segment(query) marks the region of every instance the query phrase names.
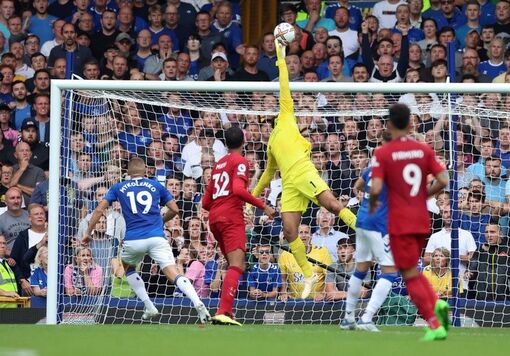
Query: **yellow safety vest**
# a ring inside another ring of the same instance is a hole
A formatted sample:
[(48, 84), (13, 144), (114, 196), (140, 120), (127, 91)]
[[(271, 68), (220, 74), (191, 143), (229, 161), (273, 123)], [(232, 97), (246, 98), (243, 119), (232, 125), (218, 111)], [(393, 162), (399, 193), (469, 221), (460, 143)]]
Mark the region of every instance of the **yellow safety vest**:
[[(8, 265), (6, 260), (3, 260), (0, 264), (0, 289), (4, 291), (14, 292), (18, 292), (17, 284), (14, 273)], [(17, 308), (17, 304), (0, 303), (0, 308)]]

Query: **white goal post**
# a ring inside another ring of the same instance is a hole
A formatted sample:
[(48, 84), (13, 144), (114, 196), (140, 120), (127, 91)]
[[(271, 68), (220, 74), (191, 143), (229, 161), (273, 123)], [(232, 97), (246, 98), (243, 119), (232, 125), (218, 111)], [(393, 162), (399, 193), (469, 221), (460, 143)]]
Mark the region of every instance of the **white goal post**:
[[(49, 191), (48, 208), (48, 267), (47, 324), (57, 324), (58, 308), (58, 284), (59, 239), (61, 178), (67, 174), (59, 169), (62, 156), (62, 124), (66, 108), (63, 102), (64, 92), (72, 98), (75, 92), (93, 92), (99, 97), (127, 98), (134, 102), (151, 104), (160, 93), (174, 92), (179, 93), (187, 92), (191, 96), (195, 93), (244, 93), (248, 92), (273, 93), (276, 97), (279, 90), (279, 82), (204, 82), (182, 81), (114, 81), (82, 80), (51, 80), (51, 115)], [(289, 84), (292, 92), (310, 93), (316, 96), (322, 93), (333, 93), (338, 99), (333, 108), (321, 110), (315, 106), (312, 113), (307, 109), (301, 110), (296, 108), (296, 116), (316, 115), (321, 117), (340, 116), (358, 116), (370, 115), (370, 107), (361, 109), (347, 108), (344, 113), (338, 107), (342, 106), (343, 95), (348, 92), (351, 98), (359, 94), (379, 93), (395, 97), (407, 94), (433, 93), (444, 96), (440, 100), (444, 105), (440, 106), (438, 114), (444, 115), (449, 125), (450, 137), (455, 137), (452, 128), (455, 122), (454, 115), (460, 115), (467, 110), (478, 116), (510, 119), (510, 107), (501, 107), (497, 110), (478, 106), (462, 106), (456, 98), (464, 94), (473, 94), (477, 95), (491, 93), (506, 95), (510, 94), (510, 84), (499, 84), (425, 83), (334, 83), (326, 82), (315, 83), (293, 82)], [(227, 113), (232, 112), (273, 116), (277, 114), (273, 109), (242, 107), (236, 109), (222, 108), (209, 101), (214, 100), (213, 94), (211, 97), (203, 96), (200, 101), (188, 103), (195, 110), (213, 111)], [(450, 139), (449, 144), (450, 166), (455, 167), (456, 158), (454, 154), (456, 142)], [(388, 108), (373, 108), (381, 116), (385, 116), (384, 111)], [(510, 322), (502, 321), (496, 325), (510, 326)], [(458, 251), (454, 251), (451, 257), (458, 259)], [(452, 305), (461, 308), (454, 299)], [(132, 95), (128, 93), (142, 93), (138, 95)], [(431, 113), (434, 108), (427, 107)], [(458, 261), (451, 266), (458, 266)], [(150, 93), (145, 98), (144, 93)], [(510, 295), (506, 301), (510, 302)]]

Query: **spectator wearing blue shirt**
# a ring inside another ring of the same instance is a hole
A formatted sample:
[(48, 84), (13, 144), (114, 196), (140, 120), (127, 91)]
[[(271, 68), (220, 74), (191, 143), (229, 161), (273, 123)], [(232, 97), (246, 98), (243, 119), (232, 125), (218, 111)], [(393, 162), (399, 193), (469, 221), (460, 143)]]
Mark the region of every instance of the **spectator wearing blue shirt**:
[(510, 128), (506, 127), (501, 127), (499, 130), (499, 135), (498, 139), (496, 143), (495, 155), (501, 158), (502, 164), (506, 169), (510, 169)]
[(448, 26), (453, 28), (457, 28), (463, 25), (467, 22), (466, 16), (455, 6), (455, 0), (441, 0), (441, 14), (435, 17), (439, 30), (446, 26)]
[(276, 65), (276, 53), (274, 41), (274, 36), (272, 32), (268, 32), (263, 35), (263, 39), (261, 45), (261, 49), (259, 58), (257, 62), (257, 68), (262, 71), (267, 73), (271, 81), (278, 77), (278, 69)]
[[(479, 18), (481, 27), (482, 26), (496, 23), (496, 14), (495, 16), (496, 9), (496, 5), (492, 2), (489, 0), (476, 0), (476, 1), (480, 6), (480, 16)], [(467, 7), (467, 5), (471, 2), (466, 2), (463, 7), (462, 10), (464, 12)]]
[(484, 74), (488, 76), (493, 79), (501, 74), (506, 72), (507, 68), (504, 59), (505, 46), (504, 42), (501, 38), (497, 37), (491, 41), (489, 45), (487, 54), (489, 59), (480, 63), (479, 68), (480, 73)]
[(475, 29), (479, 33), (481, 32), (480, 15), (480, 5), (477, 0), (470, 0), (465, 7), (464, 12), (467, 19), (467, 23), (455, 29), (457, 39), (460, 45), (460, 48), (464, 48), (466, 45), (466, 35)]
[(252, 299), (273, 299), (277, 297), (278, 292), (282, 285), (281, 273), (277, 264), (271, 263), (272, 255), (270, 245), (261, 244), (257, 246), (258, 263), (253, 266), (248, 275), (248, 281), (249, 297)]
[(48, 253), (47, 248), (43, 243), (40, 247), (38, 243), (37, 245), (36, 245), (38, 249), (35, 258), (35, 266), (37, 266), (30, 277), (30, 283), (33, 295), (39, 297), (46, 298), (47, 292), (47, 284), (48, 262)]
[(160, 141), (152, 141), (148, 146), (146, 154), (148, 158), (153, 160), (154, 164), (155, 172), (154, 178), (158, 181), (163, 185), (165, 185), (167, 177), (173, 174), (173, 170), (167, 164), (165, 160), (165, 156), (163, 148), (163, 143)]
[[(182, 145), (186, 144), (188, 138), (187, 136), (193, 126), (193, 121), (189, 114), (183, 110), (176, 106), (172, 106), (167, 113), (157, 119), (165, 125), (165, 132), (178, 136), (181, 144)], [(179, 94), (174, 92), (167, 95), (168, 102), (177, 104), (181, 102), (181, 98)]]
[(505, 197), (505, 187), (506, 183), (501, 176), (502, 165), (501, 164), (501, 159), (498, 157), (487, 157), (484, 163), (485, 169), (485, 173), (482, 181), (485, 185), (486, 201), (491, 202), (504, 203), (506, 198)]
[(232, 20), (232, 8), (230, 3), (224, 1), (218, 8), (216, 15), (216, 20), (212, 23), (212, 27), (222, 34), (222, 42), (226, 43), (230, 66), (234, 69), (239, 68), (240, 56), (244, 51), (242, 30), (238, 24)]
[(321, 2), (313, 0), (305, 0), (305, 11), (307, 15), (305, 19), (301, 19), (301, 14), (298, 14), (298, 21), (295, 23), (300, 27), (312, 33), (314, 33), (317, 28), (321, 27), (325, 27), (328, 31), (332, 31), (336, 28), (335, 23), (331, 18), (326, 18), (321, 16)]
[(441, 7), (441, 0), (430, 0), (430, 8), (423, 12), (422, 17), (424, 19), (431, 18), (433, 19), (437, 19), (442, 14)]
[(172, 42), (172, 49), (174, 52), (180, 50), (179, 44), (179, 40), (175, 32), (168, 28), (163, 26), (162, 17), (163, 13), (161, 7), (157, 5), (152, 5), (149, 9), (149, 30), (152, 36), (152, 45), (157, 45), (159, 38), (163, 35), (167, 35), (171, 38)]
[(479, 191), (471, 191), (468, 195), (467, 201), (468, 205), (468, 213), (462, 213), (460, 217), (461, 219), (460, 228), (468, 231), (472, 234), (478, 247), (485, 242), (485, 226), (489, 223), (491, 219), (491, 215), (482, 213), (482, 208), (485, 201), (485, 195)]
[[(485, 159), (492, 156), (495, 152), (493, 140), (487, 137), (482, 139), (480, 145), (480, 156), (477, 162), (472, 164), (468, 167), (467, 167), (466, 171), (482, 179), (486, 178), (485, 177)], [(506, 175), (506, 169), (503, 165), (501, 168), (501, 176)]]
[(54, 39), (54, 35), (52, 31), (52, 27), (51, 25), (53, 21), (57, 20), (57, 17), (48, 14), (48, 0), (34, 0), (33, 5), (35, 10), (35, 14), (30, 19), (30, 24), (28, 28), (28, 32), (37, 34), (39, 38), (41, 43)]
[(349, 4), (349, 0), (343, 0), (328, 6), (325, 11), (325, 18), (333, 19), (336, 11), (338, 8), (343, 7), (347, 8), (349, 13), (349, 27), (351, 30), (358, 31), (360, 28), (363, 19), (360, 8), (354, 5)]
[(411, 26), (410, 17), (410, 6), (406, 3), (398, 5), (396, 12), (396, 18), (397, 20), (395, 25), (392, 29), (392, 33), (398, 33), (402, 34), (402, 31), (406, 32), (407, 30), (408, 38), (410, 43), (418, 42), (425, 38), (424, 33), (419, 29)]
[(147, 146), (150, 142), (150, 131), (147, 129), (142, 127), (139, 110), (134, 102), (126, 102), (122, 110), (124, 114), (125, 126), (124, 131), (118, 132), (118, 140), (127, 151), (132, 154), (138, 154), (138, 150)]

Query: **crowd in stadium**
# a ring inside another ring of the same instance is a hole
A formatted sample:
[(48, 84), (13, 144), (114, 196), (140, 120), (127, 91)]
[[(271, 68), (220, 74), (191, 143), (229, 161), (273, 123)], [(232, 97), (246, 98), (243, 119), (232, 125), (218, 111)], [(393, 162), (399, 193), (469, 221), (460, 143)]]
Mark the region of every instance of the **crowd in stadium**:
[[(12, 286), (0, 285), (0, 295), (24, 294), (45, 297), (47, 264), (47, 222), (50, 115), (49, 87), (51, 79), (64, 79), (71, 73), (85, 79), (120, 80), (278, 81), (273, 32), (265, 33), (257, 45), (244, 43), (241, 8), (238, 1), (176, 0), (0, 0), (0, 171), (0, 260), (7, 262), (16, 277)], [(179, 270), (192, 281), (200, 297), (217, 297), (226, 265), (207, 227), (207, 212), (200, 207), (201, 195), (211, 178), (211, 167), (227, 152), (221, 132), (231, 125), (240, 125), (246, 132), (245, 156), (250, 163), (251, 189), (264, 169), (266, 144), (271, 130), (271, 118), (160, 108), (159, 115), (132, 101), (116, 101), (107, 109), (95, 114), (82, 114), (69, 137), (68, 208), (66, 215), (74, 228), (68, 251), (70, 256), (64, 274), (66, 295), (101, 294), (106, 269), (112, 268), (113, 296), (133, 296), (123, 279), (124, 272), (118, 259), (101, 258), (103, 235), (121, 239), (126, 227), (115, 205), (98, 224), (95, 241), (89, 246), (79, 245), (92, 211), (113, 183), (125, 176), (127, 159), (134, 155), (142, 155), (150, 168), (147, 174), (164, 184), (177, 200), (181, 214), (166, 225), (165, 232), (174, 252)], [(339, 2), (312, 0), (279, 3), (280, 20), (295, 25), (296, 39), (288, 46), (286, 59), (291, 81), (318, 82), (446, 82), (451, 67), (459, 83), (510, 83), (510, 0), (467, 0), (417, 0), (384, 0), (376, 3), (368, 14), (346, 0)], [(461, 295), (483, 300), (510, 300), (510, 259), (508, 255), (510, 136), (509, 119), (467, 114), (460, 118), (456, 147), (459, 194), (459, 240)], [(353, 190), (354, 182), (368, 165), (373, 150), (381, 144), (385, 123), (384, 116), (345, 116), (337, 117), (298, 117), (301, 132), (312, 142), (311, 160), (339, 199), (356, 213), (362, 194)], [(241, 295), (256, 300), (298, 298), (301, 274), (290, 253), (278, 251), (282, 226), (279, 216), (271, 220), (257, 211), (246, 211), (249, 263)], [(300, 233), (310, 256), (349, 274), (354, 268), (354, 233), (326, 210), (311, 205), (301, 221)], [(449, 192), (442, 192), (429, 203), (434, 229), (423, 257), (423, 269), (440, 297), (451, 297), (450, 242), (452, 218)], [(387, 107), (394, 99), (412, 106), (429, 107), (442, 104), (436, 93), (397, 96), (353, 93), (335, 101), (333, 94), (296, 96), (298, 108), (316, 110), (336, 104), (341, 111)], [(446, 165), (450, 161), (448, 124), (446, 116), (413, 111), (413, 136), (431, 146)], [(320, 276), (311, 297), (317, 301), (346, 299), (347, 279), (315, 266)], [(151, 296), (179, 295), (148, 257), (140, 267)], [(508, 112), (510, 96), (488, 93), (463, 95), (458, 101), (469, 107)], [(254, 104), (278, 110), (278, 98), (271, 94), (255, 94), (250, 98)], [(276, 178), (264, 197), (278, 209), (280, 187)], [(238, 107), (236, 93), (222, 97), (227, 108)], [(447, 63), (447, 46), (454, 42), (456, 63)], [(368, 296), (378, 269), (367, 279), (362, 296)], [(179, 93), (165, 95), (169, 102), (184, 100)], [(405, 285), (398, 283), (392, 292), (405, 296)]]

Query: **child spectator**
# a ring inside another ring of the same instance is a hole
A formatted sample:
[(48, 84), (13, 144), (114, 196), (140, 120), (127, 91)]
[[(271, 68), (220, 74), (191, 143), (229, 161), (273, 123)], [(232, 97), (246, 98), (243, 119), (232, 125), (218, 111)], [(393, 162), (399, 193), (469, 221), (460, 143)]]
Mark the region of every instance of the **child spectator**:
[(42, 246), (38, 251), (35, 257), (35, 269), (30, 277), (30, 283), (32, 290), (33, 296), (43, 297), (45, 298), (47, 294), (47, 284), (48, 262), (48, 252), (46, 246)]
[[(248, 279), (249, 297), (253, 299), (273, 299), (277, 297), (278, 291), (282, 285), (281, 274), (277, 264), (271, 262), (272, 260), (271, 246), (268, 244), (261, 244), (257, 246), (258, 261), (248, 273)], [(285, 301), (287, 295), (282, 293), (279, 299)]]

